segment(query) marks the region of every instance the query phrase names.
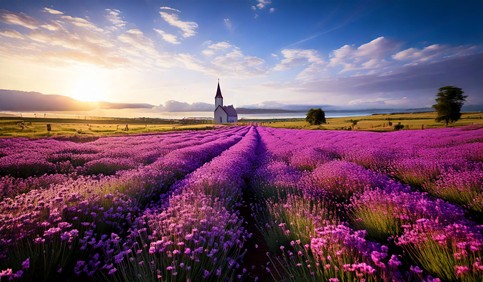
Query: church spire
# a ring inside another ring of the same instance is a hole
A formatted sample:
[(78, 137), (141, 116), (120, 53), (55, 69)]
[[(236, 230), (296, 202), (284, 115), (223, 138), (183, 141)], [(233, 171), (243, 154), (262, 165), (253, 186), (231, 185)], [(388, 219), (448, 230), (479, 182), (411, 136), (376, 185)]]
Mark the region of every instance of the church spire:
[(219, 80), (218, 78), (218, 83), (217, 90), (215, 98), (223, 98), (222, 95), (219, 82)]
[(215, 109), (219, 107), (217, 106), (222, 106), (223, 108), (223, 96), (222, 96), (219, 82), (219, 78), (218, 81), (218, 83), (217, 90), (215, 98)]

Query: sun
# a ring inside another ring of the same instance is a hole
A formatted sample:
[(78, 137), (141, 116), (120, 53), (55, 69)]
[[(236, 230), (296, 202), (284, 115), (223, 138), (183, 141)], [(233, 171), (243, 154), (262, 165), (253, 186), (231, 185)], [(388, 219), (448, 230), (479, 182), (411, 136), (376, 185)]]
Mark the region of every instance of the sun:
[(105, 97), (105, 90), (102, 84), (94, 80), (89, 80), (83, 79), (76, 82), (73, 86), (71, 93), (71, 97), (77, 100), (88, 102), (97, 102), (102, 101)]
[(95, 69), (85, 69), (77, 70), (73, 76), (70, 82), (69, 91), (69, 96), (77, 100), (85, 102), (97, 102), (104, 101), (108, 95), (109, 88), (105, 77), (102, 73)]

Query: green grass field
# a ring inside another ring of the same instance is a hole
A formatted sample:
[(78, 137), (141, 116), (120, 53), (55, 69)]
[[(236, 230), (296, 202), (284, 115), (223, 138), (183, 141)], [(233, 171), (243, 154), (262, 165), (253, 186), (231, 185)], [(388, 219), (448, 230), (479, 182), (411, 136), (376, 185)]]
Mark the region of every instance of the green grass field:
[[(426, 112), (424, 113), (412, 113), (390, 114), (380, 114), (368, 116), (350, 117), (328, 118), (326, 124), (320, 125), (310, 125), (303, 119), (299, 119), (295, 120), (270, 122), (266, 121), (261, 123), (261, 125), (279, 128), (312, 129), (348, 130), (390, 131), (394, 130), (394, 126), (400, 122), (404, 126), (403, 130), (435, 128), (445, 127), (444, 123), (435, 122), (436, 112)], [(460, 120), (449, 126), (462, 126), (474, 124), (483, 125), (483, 113), (463, 113)]]
[[(48, 137), (76, 137), (80, 139), (101, 136), (139, 134), (144, 133), (161, 132), (177, 130), (196, 130), (209, 129), (213, 128), (213, 124), (209, 123), (202, 123), (202, 121), (191, 122), (153, 119), (128, 119), (106, 118), (100, 118), (92, 120), (66, 119), (22, 118), (4, 117), (0, 117), (0, 137), (27, 137), (31, 138)], [(46, 127), (50, 124), (50, 132)]]

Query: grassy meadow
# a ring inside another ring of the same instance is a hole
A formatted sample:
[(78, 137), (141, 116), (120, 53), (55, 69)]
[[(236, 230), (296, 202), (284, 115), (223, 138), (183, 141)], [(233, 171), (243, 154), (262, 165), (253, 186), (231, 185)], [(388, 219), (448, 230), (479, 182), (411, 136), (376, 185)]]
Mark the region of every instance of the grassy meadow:
[[(383, 131), (390, 131), (394, 130), (394, 126), (400, 123), (405, 127), (402, 129), (415, 129), (438, 128), (444, 127), (444, 123), (434, 121), (436, 117), (436, 112), (425, 112), (421, 113), (407, 113), (385, 114), (376, 114), (368, 116), (348, 117), (327, 118), (327, 123), (322, 125), (310, 125), (303, 119), (297, 119), (284, 121), (264, 122), (261, 125), (277, 128), (310, 129), (347, 130), (347, 129), (356, 130)], [(476, 124), (483, 124), (483, 113), (463, 113), (461, 119), (450, 126), (462, 126)]]
[[(44, 137), (61, 137), (59, 136), (86, 138), (97, 136), (123, 135), (180, 130), (212, 129), (213, 125), (210, 123), (206, 124), (199, 120), (187, 121), (179, 120), (145, 119), (111, 118), (98, 118), (86, 120), (79, 119), (41, 118), (0, 117), (0, 137), (31, 137), (35, 138)], [(50, 123), (50, 132), (46, 129)]]

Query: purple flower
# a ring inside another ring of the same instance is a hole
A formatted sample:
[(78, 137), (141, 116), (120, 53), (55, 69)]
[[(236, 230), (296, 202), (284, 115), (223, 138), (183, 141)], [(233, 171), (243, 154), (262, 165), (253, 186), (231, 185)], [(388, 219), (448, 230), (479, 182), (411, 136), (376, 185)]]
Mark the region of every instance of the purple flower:
[(22, 269), (27, 270), (30, 268), (30, 258), (27, 258), (26, 260), (22, 262), (21, 267), (22, 265)]
[(108, 275), (112, 275), (118, 270), (114, 267), (110, 269), (108, 273)]
[(410, 267), (410, 271), (414, 273), (420, 275), (418, 274), (422, 274), (423, 270), (420, 269), (419, 266), (412, 266), (412, 264)]

